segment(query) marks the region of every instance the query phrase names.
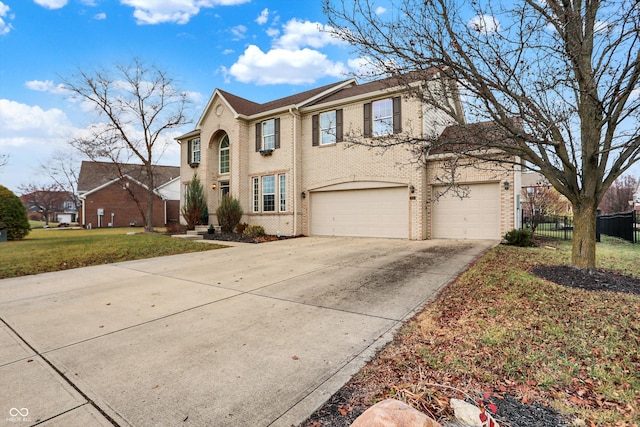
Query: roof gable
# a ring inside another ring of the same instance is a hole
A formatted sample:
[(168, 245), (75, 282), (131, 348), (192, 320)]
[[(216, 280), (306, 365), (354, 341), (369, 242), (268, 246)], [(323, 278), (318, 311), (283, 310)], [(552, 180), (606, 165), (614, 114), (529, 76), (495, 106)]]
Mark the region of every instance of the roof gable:
[[(85, 193), (126, 176), (146, 186), (147, 177), (143, 165), (135, 164), (121, 164), (119, 169), (117, 164), (109, 162), (101, 162), (83, 161), (81, 167), (78, 179), (78, 193)], [(176, 166), (166, 166), (156, 165), (154, 168), (154, 175), (156, 183), (156, 188), (180, 176), (180, 168)]]

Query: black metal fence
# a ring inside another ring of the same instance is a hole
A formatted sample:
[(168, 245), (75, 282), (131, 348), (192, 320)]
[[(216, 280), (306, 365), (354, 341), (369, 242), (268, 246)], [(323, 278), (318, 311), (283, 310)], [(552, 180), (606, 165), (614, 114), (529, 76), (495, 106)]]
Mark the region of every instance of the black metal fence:
[[(640, 216), (634, 211), (630, 212), (612, 214), (608, 215), (599, 215), (597, 219), (597, 230), (598, 242), (601, 234), (620, 238), (633, 243), (640, 243)], [(569, 216), (536, 216), (523, 213), (522, 220), (522, 227), (530, 230), (534, 230), (534, 236), (548, 237), (566, 240), (571, 240), (573, 236), (573, 218)]]
[(534, 231), (534, 236), (548, 237), (566, 240), (571, 240), (573, 236), (573, 217), (567, 216), (551, 216), (529, 215), (523, 213), (522, 220), (522, 227)]
[(637, 221), (638, 219), (635, 211), (631, 211), (632, 212), (610, 214), (598, 216), (597, 226), (600, 234), (616, 237), (626, 240), (632, 243), (640, 243), (640, 225)]

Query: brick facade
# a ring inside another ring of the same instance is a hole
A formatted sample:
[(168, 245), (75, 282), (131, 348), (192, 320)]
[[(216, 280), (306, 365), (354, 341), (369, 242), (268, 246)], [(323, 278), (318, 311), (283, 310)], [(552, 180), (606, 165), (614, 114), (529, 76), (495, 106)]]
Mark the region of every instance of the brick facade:
[[(196, 130), (177, 139), (181, 146), (181, 200), (184, 201), (184, 188), (196, 172), (205, 187), (211, 221), (215, 223), (215, 212), (222, 194), (223, 183), (228, 182), (231, 194), (239, 199), (244, 211), (243, 222), (263, 226), (267, 233), (289, 235), (310, 234), (309, 196), (315, 191), (372, 188), (392, 186), (406, 188), (409, 211), (407, 238), (416, 240), (431, 238), (429, 204), (434, 180), (438, 173), (438, 161), (420, 165), (408, 146), (402, 145), (387, 149), (374, 148), (370, 138), (362, 138), (364, 123), (364, 104), (400, 96), (402, 135), (421, 136), (438, 135), (451, 122), (443, 114), (425, 106), (415, 97), (405, 96), (403, 86), (390, 87), (382, 82), (373, 82), (359, 85), (354, 81), (346, 81), (264, 104), (256, 104), (219, 90), (215, 91), (199, 121)], [(253, 179), (273, 175), (277, 181), (280, 175), (286, 176), (286, 209), (282, 212), (253, 212)], [(342, 110), (343, 142), (313, 146), (313, 116), (325, 111)], [(280, 146), (268, 155), (263, 155), (255, 150), (256, 124), (272, 119), (280, 119)], [(465, 182), (499, 182), (510, 180), (513, 189), (517, 183), (513, 169), (496, 175), (470, 170), (463, 175)], [(514, 227), (515, 192), (504, 192), (501, 204), (501, 233)], [(219, 143), (226, 134), (230, 139), (230, 174), (219, 174)], [(198, 137), (201, 141), (202, 158), (198, 165), (188, 165), (188, 140)], [(352, 144), (356, 140), (365, 144)]]

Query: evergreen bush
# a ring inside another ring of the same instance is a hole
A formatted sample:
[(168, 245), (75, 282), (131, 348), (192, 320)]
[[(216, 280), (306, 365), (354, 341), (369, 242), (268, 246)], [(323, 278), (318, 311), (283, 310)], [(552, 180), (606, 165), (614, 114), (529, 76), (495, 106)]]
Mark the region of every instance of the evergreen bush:
[(258, 225), (249, 225), (244, 229), (243, 234), (244, 236), (251, 237), (258, 237), (263, 236), (266, 234), (264, 229), (262, 226)]
[(15, 195), (12, 191), (5, 187), (0, 185), (0, 229), (7, 229), (7, 240), (20, 240), (27, 236), (31, 228), (28, 219), (26, 208), (19, 197)]
[(504, 237), (508, 244), (523, 247), (532, 246), (532, 234), (530, 230), (524, 229), (514, 229), (506, 233), (505, 237)]
[(222, 232), (231, 233), (240, 222), (243, 212), (239, 200), (229, 195), (225, 195), (222, 199), (220, 204), (216, 210), (216, 214), (218, 222), (221, 227)]
[(185, 197), (185, 203), (181, 209), (181, 213), (187, 224), (187, 230), (193, 230), (196, 225), (200, 224), (207, 209), (207, 204), (204, 195), (204, 189), (198, 176), (195, 173), (190, 183), (188, 184)]

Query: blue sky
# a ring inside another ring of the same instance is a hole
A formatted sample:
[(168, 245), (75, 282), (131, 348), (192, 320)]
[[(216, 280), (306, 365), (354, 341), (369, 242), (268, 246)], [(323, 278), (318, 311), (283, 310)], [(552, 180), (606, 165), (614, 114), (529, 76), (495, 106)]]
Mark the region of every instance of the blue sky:
[[(0, 154), (10, 154), (9, 164), (0, 170), (0, 183), (15, 191), (20, 184), (43, 184), (49, 180), (37, 171), (39, 164), (47, 162), (54, 152), (67, 148), (67, 140), (97, 119), (81, 110), (69, 99), (60, 85), (61, 76), (68, 76), (79, 70), (90, 70), (130, 62), (135, 57), (169, 72), (175, 79), (179, 88), (189, 92), (196, 118), (216, 87), (258, 102), (263, 102), (325, 84), (346, 79), (360, 63), (347, 46), (321, 31), (326, 21), (319, 0), (0, 0)], [(178, 147), (176, 142), (162, 157), (161, 164), (179, 165)], [(173, 137), (191, 129), (193, 124), (166, 136)], [(387, 12), (381, 5), (378, 13)]]

